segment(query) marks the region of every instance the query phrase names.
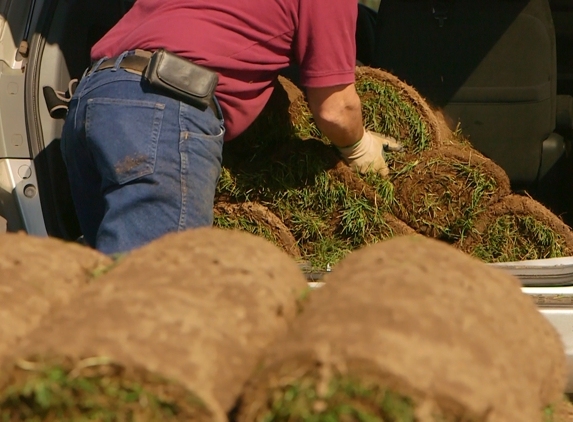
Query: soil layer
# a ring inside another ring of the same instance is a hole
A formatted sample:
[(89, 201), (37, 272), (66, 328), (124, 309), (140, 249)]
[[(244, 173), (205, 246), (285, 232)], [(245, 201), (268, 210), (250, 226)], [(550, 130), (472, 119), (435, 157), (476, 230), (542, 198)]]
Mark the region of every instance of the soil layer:
[(8, 233), (0, 236), (0, 322), (0, 360), (24, 336), (36, 327), (46, 315), (63, 305), (71, 301), (87, 283), (113, 263), (111, 259), (89, 248), (52, 238), (42, 238), (29, 236), (22, 233), (16, 234)]
[(265, 238), (280, 247), (288, 254), (295, 259), (300, 259), (301, 255), (296, 240), (288, 228), (278, 216), (270, 211), (267, 207), (255, 202), (248, 202), (237, 204), (233, 204), (218, 202), (215, 208), (215, 224), (219, 227), (229, 229), (237, 229), (247, 231)]

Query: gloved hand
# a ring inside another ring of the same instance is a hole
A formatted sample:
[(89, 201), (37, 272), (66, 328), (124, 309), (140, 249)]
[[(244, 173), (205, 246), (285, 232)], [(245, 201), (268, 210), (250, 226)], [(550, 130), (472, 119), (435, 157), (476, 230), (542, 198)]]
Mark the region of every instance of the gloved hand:
[(393, 138), (373, 132), (365, 130), (362, 139), (355, 144), (347, 147), (337, 147), (346, 163), (353, 169), (357, 170), (363, 174), (369, 171), (373, 171), (377, 172), (384, 177), (388, 176), (389, 170), (384, 157), (384, 151), (401, 151), (404, 147)]

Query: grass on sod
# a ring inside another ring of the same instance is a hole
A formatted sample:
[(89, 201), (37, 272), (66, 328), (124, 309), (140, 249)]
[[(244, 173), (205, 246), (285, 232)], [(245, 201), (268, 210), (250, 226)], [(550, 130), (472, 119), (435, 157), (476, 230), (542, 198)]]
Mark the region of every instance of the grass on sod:
[[(376, 242), (384, 238), (391, 237), (391, 230), (384, 220), (384, 216), (393, 200), (393, 187), (390, 182), (374, 174), (364, 177), (375, 189), (381, 200), (375, 205), (360, 192), (355, 192), (334, 177), (326, 168), (326, 164), (319, 155), (294, 152), (285, 162), (270, 163), (251, 172), (243, 171), (239, 174), (234, 174), (228, 169), (223, 169), (218, 189), (218, 196), (224, 196), (230, 202), (256, 201), (261, 203), (280, 218), (290, 230), (297, 241), (303, 260), (309, 262), (313, 268), (324, 270), (329, 264), (334, 265), (348, 253), (363, 245)], [(246, 219), (240, 216), (218, 215), (215, 221), (216, 226), (224, 228), (238, 228), (262, 236), (274, 243), (278, 244), (273, 232), (259, 222)]]
[[(416, 422), (415, 403), (409, 398), (384, 388), (374, 383), (369, 384), (355, 379), (339, 376), (330, 381), (326, 394), (319, 395), (315, 378), (305, 377), (274, 390), (268, 400), (269, 407), (264, 415), (257, 421), (268, 422), (298, 421), (311, 422), (412, 422)], [(440, 414), (434, 414), (433, 422), (452, 422), (456, 419), (446, 417)]]
[(382, 133), (393, 137), (401, 142), (408, 151), (418, 153), (429, 149), (431, 144), (430, 134), (426, 124), (421, 118), (419, 113), (414, 104), (410, 103), (404, 94), (396, 87), (388, 82), (381, 82), (371, 77), (364, 76), (356, 81), (356, 88), (362, 102), (362, 112), (365, 125), (368, 129), (378, 133)]
[(486, 262), (505, 262), (562, 257), (570, 254), (563, 238), (549, 227), (533, 217), (528, 216), (504, 215), (495, 219), (485, 230), (476, 246), (470, 251), (471, 255)]
[[(419, 184), (411, 187), (409, 201), (404, 200), (396, 203), (395, 209), (405, 222), (429, 236), (453, 243), (467, 236), (474, 229), (474, 225), (477, 219), (486, 209), (497, 188), (496, 180), (481, 167), (447, 157), (438, 157), (430, 159), (424, 163), (422, 173), (417, 175)], [(393, 178), (399, 186), (399, 179), (408, 178), (421, 163), (417, 161), (405, 165)]]
[[(373, 174), (359, 177), (377, 193), (377, 200), (336, 178), (329, 170), (333, 166), (327, 157), (334, 149), (317, 128), (302, 94), (291, 96), (290, 102), (283, 99), (268, 107), (242, 136), (229, 144), (239, 143), (239, 148), (230, 148), (231, 153), (224, 155), (222, 175), (217, 189), (218, 200), (233, 203), (253, 201), (262, 204), (283, 221), (296, 240), (303, 261), (309, 262), (315, 269), (322, 270), (334, 264), (355, 249), (394, 236), (385, 219), (389, 212), (397, 216), (420, 233), (456, 244), (475, 231), (474, 224), (498, 187), (494, 179), (485, 169), (462, 162), (420, 162), (422, 153), (435, 147), (435, 140), (431, 138), (430, 123), (424, 121), (416, 103), (404, 90), (388, 81), (377, 79), (375, 74), (360, 73), (355, 85), (361, 99), (364, 124), (368, 129), (394, 137), (405, 145), (406, 152), (386, 154), (391, 168), (391, 180), (385, 180)], [(493, 262), (560, 256), (560, 236), (554, 232), (543, 234), (542, 238), (555, 239), (555, 248), (545, 246), (534, 230), (504, 230), (483, 235), (487, 239), (473, 254), (486, 262)], [(401, 189), (400, 179), (409, 177), (421, 163), (425, 166), (429, 183), (443, 184), (443, 191), (424, 193), (423, 188), (407, 203), (394, 192), (394, 188)], [(275, 233), (267, 225), (244, 216), (219, 214), (215, 219), (215, 226), (245, 230), (278, 244)], [(469, 146), (458, 127), (452, 134), (451, 143)], [(322, 148), (308, 148), (311, 143), (320, 144)], [(408, 209), (405, 215), (399, 208)]]
[[(304, 146), (305, 142), (319, 142), (328, 145), (329, 141), (324, 138), (316, 126), (304, 98), (300, 97), (291, 104), (289, 111), (268, 107), (239, 140), (245, 147), (237, 161), (243, 163), (236, 167), (237, 157), (224, 159), (222, 174), (218, 185), (217, 196), (231, 203), (251, 201), (259, 202), (280, 218), (291, 231), (298, 243), (303, 260), (307, 261), (315, 268), (324, 270), (328, 266), (336, 263), (354, 249), (393, 236), (392, 231), (384, 218), (395, 202), (392, 183), (374, 174), (365, 175), (361, 178), (374, 189), (380, 200), (374, 202), (338, 180), (328, 172), (329, 164), (321, 155), (320, 150), (308, 151)], [(357, 81), (357, 90), (363, 98), (363, 113), (366, 126), (371, 130), (386, 133), (397, 138), (416, 151), (421, 151), (429, 147), (429, 132), (413, 105), (408, 103), (400, 90), (389, 83), (363, 77)], [(236, 228), (260, 235), (273, 242), (277, 241), (271, 230), (260, 223), (240, 216), (216, 215), (215, 225), (224, 228)], [(280, 154), (275, 153), (289, 143), (288, 153)]]
[[(63, 365), (49, 365), (37, 367), (35, 363), (25, 363), (26, 370), (20, 369), (8, 387), (0, 391), (0, 422), (31, 421), (87, 421), (91, 420), (110, 421), (155, 420), (187, 420), (193, 415), (208, 414), (205, 408), (195, 396), (159, 377), (146, 376), (143, 382), (131, 381), (123, 377), (123, 371), (119, 368), (109, 364), (97, 365), (89, 368), (85, 360), (86, 368), (76, 373)], [(91, 359), (102, 363), (100, 358)]]

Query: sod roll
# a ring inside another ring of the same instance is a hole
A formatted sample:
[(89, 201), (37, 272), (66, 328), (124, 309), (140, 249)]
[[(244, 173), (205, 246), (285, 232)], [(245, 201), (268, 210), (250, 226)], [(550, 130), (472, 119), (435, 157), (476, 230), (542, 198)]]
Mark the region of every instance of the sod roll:
[(441, 422), (446, 421), (498, 422), (540, 422), (551, 404), (561, 399), (565, 383), (565, 356), (560, 338), (548, 321), (539, 313), (531, 300), (521, 292), (518, 280), (507, 274), (489, 267), (442, 242), (420, 236), (405, 236), (382, 242), (362, 249), (348, 256), (325, 278), (325, 286), (312, 293), (294, 329), (269, 352), (249, 382), (241, 401), (238, 421), (332, 421), (336, 420)]
[(366, 127), (371, 130), (391, 136), (400, 141), (410, 153), (418, 153), (441, 146), (451, 134), (444, 125), (440, 124), (436, 115), (426, 101), (416, 90), (390, 73), (380, 69), (365, 67), (356, 67), (356, 90), (361, 100), (363, 120)]
[(296, 240), (289, 229), (277, 215), (272, 212), (265, 206), (256, 202), (246, 202), (235, 204), (220, 201), (215, 205), (214, 214), (215, 221), (214, 225), (220, 228), (242, 230), (262, 237), (284, 250), (287, 254), (295, 259), (300, 259), (301, 255)]
[(265, 144), (270, 140), (277, 142), (283, 142), (292, 138), (303, 140), (314, 139), (329, 143), (317, 127), (304, 94), (294, 83), (285, 77), (279, 76), (275, 84), (273, 92), (264, 108), (251, 125), (231, 143), (225, 146), (231, 148), (235, 145), (244, 143), (251, 144)]
[(307, 289), (305, 280), (294, 262), (270, 242), (246, 233), (213, 229), (199, 229), (168, 235), (132, 253), (98, 282), (84, 290), (74, 301), (49, 317), (21, 343), (3, 369), (0, 381), (0, 420), (20, 421), (45, 420), (169, 420), (224, 421), (262, 352), (277, 335), (283, 333), (297, 312), (297, 300)]
[(573, 404), (567, 396), (565, 396), (562, 401), (555, 406), (553, 412), (553, 420), (550, 422), (569, 422), (573, 421)]
[[(348, 253), (362, 246), (411, 231), (407, 226), (392, 216), (390, 212), (394, 197), (394, 188), (391, 182), (374, 173), (361, 176), (344, 164), (333, 147), (315, 139), (303, 140), (297, 137), (279, 138), (270, 136), (264, 139), (246, 137), (229, 143), (224, 152), (223, 168), (215, 200), (215, 225), (222, 228), (231, 227), (256, 233), (283, 247), (288, 244), (286, 231), (277, 224), (253, 222), (252, 213), (245, 220), (245, 210), (256, 203), (267, 208), (269, 213), (281, 220), (286, 228), (293, 236), (300, 254), (300, 260), (307, 262), (316, 270), (323, 271), (329, 266), (334, 265)], [(285, 251), (298, 258), (289, 246)]]
[[(538, 228), (537, 217), (522, 215), (511, 217), (506, 215), (490, 228), (487, 217), (489, 208), (511, 193), (509, 180), (503, 169), (471, 147), (459, 130), (451, 131), (453, 126), (439, 110), (434, 110), (415, 89), (386, 71), (367, 67), (356, 67), (356, 88), (361, 100), (364, 124), (369, 130), (393, 136), (405, 145), (405, 151), (385, 154), (390, 167), (390, 178), (385, 181), (373, 174), (359, 175), (344, 164), (336, 151), (315, 125), (303, 92), (288, 79), (280, 78), (269, 102), (259, 117), (241, 137), (226, 145), (216, 201), (216, 225), (223, 228), (234, 228), (254, 233), (275, 243), (296, 259), (309, 263), (312, 269), (322, 271), (334, 265), (357, 248), (397, 236), (414, 232), (446, 241), (487, 262), (494, 262), (570, 255), (573, 245), (568, 239), (568, 232), (553, 214), (542, 217), (558, 228), (555, 234)], [(249, 211), (252, 205), (266, 207), (274, 222), (259, 218)], [(484, 222), (487, 232), (475, 225)]]
[(100, 272), (112, 264), (111, 259), (89, 248), (53, 238), (44, 238), (29, 236), (25, 234), (6, 233), (0, 236), (0, 360), (24, 336), (38, 325), (40, 321), (53, 310), (67, 303)]
[[(441, 112), (436, 113), (423, 97), (413, 88), (390, 73), (383, 70), (360, 65), (356, 70), (356, 89), (361, 101), (364, 126), (375, 132), (393, 136), (402, 143), (410, 154), (416, 154), (426, 150), (453, 143), (456, 137), (452, 133)], [(302, 140), (314, 139), (330, 145), (330, 141), (321, 132), (316, 125), (305, 96), (301, 89), (287, 78), (279, 77), (272, 95), (262, 112), (249, 128), (236, 139), (240, 142), (263, 144), (270, 139), (281, 140), (296, 138)]]
[(503, 169), (470, 147), (458, 146), (448, 146), (422, 153), (419, 158), (393, 177), (395, 188), (396, 201), (393, 209), (396, 215), (419, 233), (430, 237), (439, 238), (452, 243), (468, 235), (479, 217), (491, 205), (510, 193), (510, 182)]
[(561, 257), (573, 255), (573, 232), (561, 219), (535, 200), (529, 197), (512, 194), (503, 198), (492, 206), (477, 221), (474, 229), (467, 238), (459, 240), (456, 246), (467, 253), (487, 262), (507, 262)]

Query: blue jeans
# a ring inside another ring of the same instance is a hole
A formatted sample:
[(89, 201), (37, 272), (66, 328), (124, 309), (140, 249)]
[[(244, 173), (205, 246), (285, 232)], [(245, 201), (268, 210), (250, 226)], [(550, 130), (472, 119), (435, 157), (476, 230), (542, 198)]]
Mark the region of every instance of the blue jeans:
[(141, 246), (167, 233), (197, 227), (212, 225), (214, 195), (221, 168), (224, 128), (223, 123), (210, 108), (202, 111), (157, 92), (139, 75), (121, 69), (117, 67), (91, 73), (82, 79), (72, 99), (62, 134), (61, 148), (69, 176), (73, 198), (83, 234), (88, 244), (107, 254), (127, 251)]

